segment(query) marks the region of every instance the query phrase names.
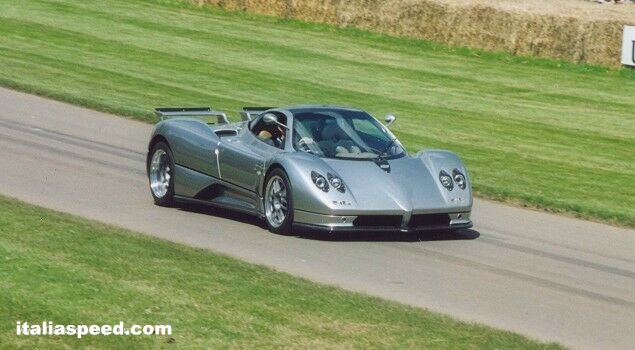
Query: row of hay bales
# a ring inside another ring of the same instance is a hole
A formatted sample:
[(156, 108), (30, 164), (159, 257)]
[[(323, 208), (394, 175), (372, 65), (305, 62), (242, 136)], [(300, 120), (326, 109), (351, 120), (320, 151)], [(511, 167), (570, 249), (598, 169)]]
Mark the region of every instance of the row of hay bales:
[(498, 51), (504, 51), (519, 55), (546, 57), (616, 67), (620, 65), (621, 40), (624, 23), (619, 21), (593, 20), (555, 15), (515, 12), (509, 12), (481, 5), (465, 6), (450, 5), (432, 0), (192, 0), (199, 4), (210, 4), (230, 9), (316, 22), (347, 26), (393, 35), (413, 37), (456, 46)]

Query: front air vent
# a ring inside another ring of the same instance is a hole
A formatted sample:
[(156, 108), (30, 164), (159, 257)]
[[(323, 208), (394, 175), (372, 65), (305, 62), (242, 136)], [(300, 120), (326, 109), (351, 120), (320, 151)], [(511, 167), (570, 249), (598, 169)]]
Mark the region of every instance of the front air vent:
[(368, 227), (397, 227), (401, 226), (402, 220), (402, 215), (364, 215), (362, 216), (358, 216), (353, 222), (353, 226)]
[(417, 227), (438, 226), (449, 226), (450, 222), (449, 214), (416, 214), (411, 217), (409, 225), (411, 227)]

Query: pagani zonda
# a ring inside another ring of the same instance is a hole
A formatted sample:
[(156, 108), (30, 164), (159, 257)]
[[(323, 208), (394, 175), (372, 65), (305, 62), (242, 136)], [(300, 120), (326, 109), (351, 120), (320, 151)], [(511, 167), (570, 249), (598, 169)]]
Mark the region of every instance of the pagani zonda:
[(224, 113), (205, 108), (163, 108), (155, 110), (161, 120), (153, 130), (148, 148), (147, 169), (152, 195), (156, 204), (166, 206), (180, 200), (213, 205), (253, 214), (264, 218), (271, 232), (288, 233), (297, 228), (331, 231), (400, 231), (447, 230), (471, 227), (472, 194), (470, 180), (464, 164), (456, 154), (443, 150), (426, 150), (410, 156), (387, 127), (396, 119), (388, 115), (386, 127), (362, 110), (323, 106), (299, 106), (287, 108), (246, 108), (241, 112), (242, 122), (229, 123)]

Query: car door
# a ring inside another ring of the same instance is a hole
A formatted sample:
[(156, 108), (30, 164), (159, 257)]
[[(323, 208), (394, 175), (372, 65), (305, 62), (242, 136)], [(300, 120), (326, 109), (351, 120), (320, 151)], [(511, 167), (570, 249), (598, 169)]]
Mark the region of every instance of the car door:
[(208, 125), (196, 121), (188, 120), (175, 120), (170, 123), (172, 127), (168, 132), (168, 136), (171, 141), (171, 147), (174, 154), (176, 164), (210, 176), (218, 177), (218, 169), (215, 161), (213, 152), (217, 142), (217, 138), (212, 130)]
[(276, 148), (270, 146), (259, 140), (245, 127), (236, 137), (223, 137), (219, 146), (219, 156), (220, 172), (222, 180), (241, 187), (252, 192), (256, 192), (264, 169), (265, 160)]

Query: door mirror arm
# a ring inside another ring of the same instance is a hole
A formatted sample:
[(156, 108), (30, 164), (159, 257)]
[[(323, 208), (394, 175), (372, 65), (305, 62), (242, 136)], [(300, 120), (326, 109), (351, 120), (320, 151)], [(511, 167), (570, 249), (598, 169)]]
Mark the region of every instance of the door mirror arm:
[(272, 113), (268, 113), (263, 116), (263, 120), (267, 125), (275, 124), (282, 127), (286, 129), (289, 129), (289, 127), (284, 124), (283, 124), (278, 121), (278, 117), (274, 114)]

